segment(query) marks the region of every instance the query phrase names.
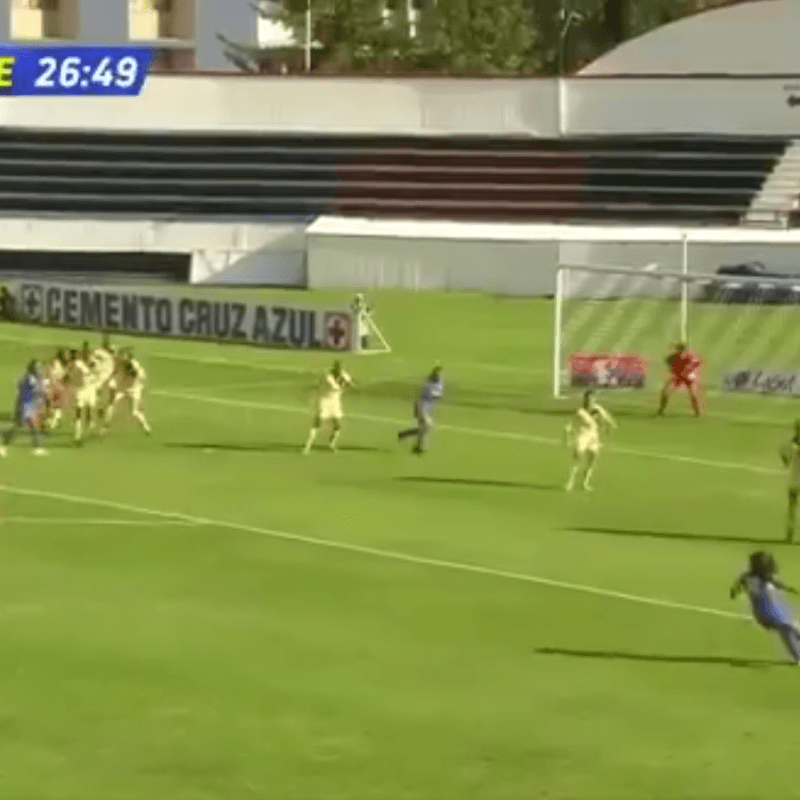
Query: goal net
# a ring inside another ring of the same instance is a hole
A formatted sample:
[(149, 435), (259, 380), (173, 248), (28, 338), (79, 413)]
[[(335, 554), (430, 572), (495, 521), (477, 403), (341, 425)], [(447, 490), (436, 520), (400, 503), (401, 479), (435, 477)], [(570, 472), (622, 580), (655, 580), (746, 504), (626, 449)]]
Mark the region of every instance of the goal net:
[(664, 381), (666, 354), (672, 345), (682, 340), (701, 355), (704, 364), (701, 379), (705, 389), (789, 395), (800, 394), (800, 279), (698, 274), (660, 271), (655, 264), (640, 269), (563, 265), (557, 270), (553, 367), (555, 396), (596, 387), (600, 388), (657, 391)]

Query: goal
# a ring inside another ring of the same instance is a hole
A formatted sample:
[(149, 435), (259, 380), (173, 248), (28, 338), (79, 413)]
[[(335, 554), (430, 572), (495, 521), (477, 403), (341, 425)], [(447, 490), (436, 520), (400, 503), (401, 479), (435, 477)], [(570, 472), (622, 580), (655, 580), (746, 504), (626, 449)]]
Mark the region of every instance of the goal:
[(683, 340), (700, 353), (704, 362), (702, 379), (707, 389), (778, 394), (800, 394), (800, 279), (698, 274), (662, 271), (654, 264), (638, 269), (564, 264), (557, 269), (554, 322), (553, 389), (556, 397), (591, 387), (658, 390), (665, 370), (664, 357), (672, 344)]

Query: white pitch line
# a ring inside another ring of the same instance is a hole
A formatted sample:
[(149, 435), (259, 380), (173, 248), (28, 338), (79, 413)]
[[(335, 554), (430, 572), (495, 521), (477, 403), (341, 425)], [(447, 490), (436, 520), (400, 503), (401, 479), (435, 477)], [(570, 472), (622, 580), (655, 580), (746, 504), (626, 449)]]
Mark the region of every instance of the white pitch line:
[[(689, 456), (637, 449), (614, 447), (607, 447), (608, 451), (624, 455), (683, 463), (722, 469), (737, 470), (766, 475), (782, 475), (782, 470), (741, 463), (698, 458)], [(233, 399), (165, 390), (154, 390), (152, 394), (177, 399), (235, 407), (294, 413), (310, 414), (309, 407), (285, 405)], [(512, 432), (445, 424), (437, 424), (437, 429), (466, 434), (525, 442), (549, 446), (563, 446), (563, 441), (555, 438)], [(404, 425), (407, 421), (367, 414), (349, 413), (350, 418), (395, 425)]]
[(152, 526), (166, 524), (181, 526), (190, 526), (196, 524), (180, 520), (156, 522), (152, 520), (103, 519), (95, 518), (74, 518), (70, 517), (56, 518), (13, 516), (0, 516), (0, 525), (8, 523), (22, 524), (83, 525), (126, 526)]
[(270, 538), (376, 557), (394, 561), (504, 579), (626, 601), (643, 605), (698, 613), (731, 619), (750, 619), (747, 615), (713, 608), (649, 597), (522, 573), (461, 562), (426, 557), (395, 551), (281, 531), (228, 521), (211, 519), (177, 512), (168, 512), (107, 500), (41, 490), (0, 485), (0, 491), (22, 496), (42, 497), (71, 503), (109, 508), (121, 511), (153, 516), (163, 520), (178, 520), (189, 524), (233, 530)]

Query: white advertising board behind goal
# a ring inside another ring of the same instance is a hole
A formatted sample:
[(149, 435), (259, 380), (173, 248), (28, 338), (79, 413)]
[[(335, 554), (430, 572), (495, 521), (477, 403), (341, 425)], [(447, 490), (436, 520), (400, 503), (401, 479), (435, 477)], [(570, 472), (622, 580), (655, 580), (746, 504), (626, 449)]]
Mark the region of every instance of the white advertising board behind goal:
[(157, 291), (135, 287), (108, 287), (80, 284), (27, 281), (18, 281), (8, 286), (15, 299), (15, 317), (20, 322), (78, 329), (91, 329), (107, 332), (237, 343), (289, 349), (357, 350), (360, 344), (354, 330), (352, 311), (346, 308), (296, 306), (292, 304), (241, 302), (229, 299), (210, 299), (189, 293)]

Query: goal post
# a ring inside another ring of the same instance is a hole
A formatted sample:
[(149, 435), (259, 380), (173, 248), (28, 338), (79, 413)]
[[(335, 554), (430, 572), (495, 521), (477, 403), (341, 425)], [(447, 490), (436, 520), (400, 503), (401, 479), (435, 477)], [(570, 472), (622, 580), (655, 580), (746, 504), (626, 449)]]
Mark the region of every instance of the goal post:
[(708, 389), (789, 394), (800, 394), (800, 279), (727, 275), (692, 274), (686, 270), (664, 271), (651, 264), (640, 269), (566, 264), (557, 269), (554, 315), (553, 359), (553, 392), (556, 397), (588, 387), (643, 389), (659, 389), (665, 370), (664, 358), (671, 344), (685, 340), (704, 360), (703, 381)]

